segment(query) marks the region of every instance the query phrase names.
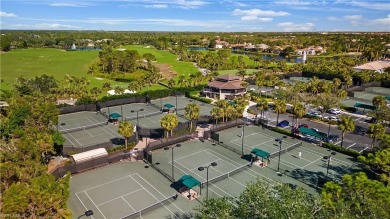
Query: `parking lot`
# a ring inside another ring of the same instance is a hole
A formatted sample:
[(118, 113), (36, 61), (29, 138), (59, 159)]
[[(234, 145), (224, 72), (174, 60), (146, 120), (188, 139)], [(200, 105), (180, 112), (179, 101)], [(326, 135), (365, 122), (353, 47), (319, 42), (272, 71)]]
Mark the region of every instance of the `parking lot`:
[[(344, 140), (343, 147), (352, 149), (361, 152), (368, 148), (372, 144), (372, 139), (365, 135), (364, 136), (364, 132), (368, 127), (371, 124), (367, 122), (367, 119), (357, 116), (351, 116), (355, 121), (355, 125), (357, 130), (356, 132), (346, 133)], [(302, 118), (297, 121), (301, 124), (307, 124), (309, 128), (313, 128), (321, 132), (328, 134), (333, 134), (339, 136), (339, 140), (333, 143), (341, 146), (341, 140), (342, 132), (338, 129), (337, 125), (329, 125), (325, 123), (311, 119), (307, 118)], [(269, 120), (271, 124), (276, 125), (277, 114), (272, 112), (272, 110), (265, 111), (265, 117)], [(284, 120), (286, 120), (289, 122), (289, 126), (283, 128), (291, 129), (292, 120), (292, 116), (288, 114), (279, 114), (279, 123)], [(329, 113), (325, 113), (324, 118), (332, 116), (339, 117), (340, 115), (331, 114)], [(308, 113), (313, 112), (319, 112), (314, 108), (312, 108), (307, 111)], [(388, 134), (390, 131), (390, 127), (387, 130)]]

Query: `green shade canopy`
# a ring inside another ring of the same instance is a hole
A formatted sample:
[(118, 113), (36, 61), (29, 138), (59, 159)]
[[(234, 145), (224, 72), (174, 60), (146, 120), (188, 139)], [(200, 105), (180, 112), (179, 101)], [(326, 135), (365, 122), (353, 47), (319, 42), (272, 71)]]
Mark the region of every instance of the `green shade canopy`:
[(390, 102), (390, 96), (387, 96), (385, 97), (387, 101), (388, 99)]
[(229, 101), (228, 101), (230, 105), (236, 105), (236, 102), (231, 100)]
[(164, 107), (169, 108), (167, 109), (175, 108), (175, 106), (171, 104), (164, 104)]
[(322, 132), (318, 132), (313, 129), (302, 127), (301, 126), (298, 130), (300, 133), (312, 136), (319, 138), (321, 138), (322, 139), (327, 137), (327, 134)]
[(354, 105), (355, 108), (361, 108), (365, 109), (374, 110), (376, 109), (376, 107), (371, 105), (359, 103), (360, 102), (356, 102)]
[(270, 153), (269, 153), (257, 148), (254, 148), (251, 152), (251, 153), (256, 155), (257, 156), (264, 158), (268, 158), (270, 155)]
[(122, 115), (118, 113), (113, 113), (109, 115), (111, 116), (110, 117), (114, 119), (119, 119), (117, 118), (122, 117)]
[(190, 175), (184, 175), (177, 181), (179, 182), (186, 186), (186, 187), (190, 189), (196, 186), (200, 186), (201, 184), (202, 183), (195, 178)]

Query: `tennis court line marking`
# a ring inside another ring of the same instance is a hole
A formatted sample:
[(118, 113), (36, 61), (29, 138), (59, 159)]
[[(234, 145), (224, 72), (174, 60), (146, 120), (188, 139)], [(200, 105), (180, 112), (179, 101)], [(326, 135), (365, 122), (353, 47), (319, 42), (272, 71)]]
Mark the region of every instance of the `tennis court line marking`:
[(81, 148), (82, 146), (82, 145), (71, 133), (66, 131), (68, 133), (66, 134), (70, 134), (68, 135), (73, 138), (79, 145)]
[[(185, 166), (179, 163), (179, 165), (180, 165), (194, 174), (198, 176), (204, 181), (205, 179), (196, 172), (193, 171), (189, 169)], [(229, 196), (232, 197), (232, 198), (238, 200), (234, 197), (229, 193), (228, 193), (217, 186), (212, 184), (212, 186), (216, 187), (216, 188), (225, 193)], [(186, 172), (176, 166), (176, 168), (177, 168), (184, 173), (186, 173)], [(215, 194), (217, 192), (215, 192), (212, 190)], [(220, 196), (222, 197), (221, 194)]]
[(87, 192), (84, 191), (84, 192), (94, 205), (104, 218), (106, 219), (105, 215), (103, 214), (99, 208), (90, 197)]
[[(135, 174), (142, 179), (144, 181), (155, 190), (166, 199), (168, 197), (166, 197), (158, 190), (152, 185), (141, 176), (137, 173)], [(170, 200), (169, 200), (172, 205), (173, 205), (183, 213), (186, 213), (174, 203)], [(172, 213), (166, 206), (165, 207)], [(162, 205), (164, 206), (163, 203)]]
[(114, 180), (101, 184), (98, 185), (84, 190), (74, 194), (76, 194), (76, 195), (83, 192), (99, 187), (110, 183), (124, 179), (129, 177), (133, 175), (135, 175), (135, 172), (134, 174), (128, 175)]
[(129, 195), (133, 193), (135, 193), (141, 190), (142, 190), (146, 189), (142, 187), (142, 188), (136, 190), (129, 193), (127, 193), (125, 194), (112, 199), (96, 205), (99, 206), (100, 206), (108, 203), (114, 200), (121, 198), (123, 198), (123, 196), (125, 196)]
[[(130, 205), (131, 204), (127, 202), (123, 197), (122, 195), (121, 197), (124, 202), (125, 200), (125, 202), (130, 208), (134, 210), (134, 212), (138, 212)], [(140, 215), (138, 215), (142, 218), (144, 218)]]
[[(149, 195), (150, 194), (156, 201), (160, 202), (159, 201), (151, 192), (146, 189), (145, 189)], [(139, 182), (132, 177), (130, 178), (133, 179), (139, 186), (143, 187)], [(173, 214), (173, 212), (164, 205), (161, 203), (161, 205), (165, 207), (167, 210)], [(160, 193), (164, 198), (166, 197)], [(137, 176), (141, 178), (139, 175)], [(148, 182), (147, 183), (151, 186)], [(153, 185), (152, 187), (154, 188)], [(157, 191), (159, 192), (158, 189)]]
[[(109, 132), (104, 128), (102, 126), (98, 126), (99, 128), (103, 130), (107, 133), (111, 135), (113, 137), (118, 137), (120, 136), (116, 135), (116, 132), (115, 135), (112, 134), (110, 129), (107, 129), (111, 132)], [(87, 118), (87, 119), (93, 123), (93, 121), (91, 121), (91, 120)], [(93, 119), (96, 121), (98, 120)]]
[[(239, 184), (245, 188), (246, 186), (243, 184), (237, 181), (230, 177), (230, 176), (229, 174), (228, 179), (230, 179)], [(220, 171), (214, 168), (214, 170), (215, 170), (221, 174), (223, 174), (221, 175), (225, 174)]]
[[(206, 149), (201, 151), (195, 152), (194, 153), (178, 158), (179, 159), (175, 159), (175, 161), (180, 160), (182, 159), (196, 154), (209, 150), (210, 149)], [(211, 155), (217, 158), (220, 158), (214, 155)]]
[[(283, 160), (281, 159), (280, 163), (285, 163), (287, 167), (288, 166), (292, 168), (293, 168), (294, 165), (295, 168), (301, 168), (302, 170), (301, 166), (299, 166), (295, 164), (288, 161)], [(273, 158), (270, 160), (275, 160), (275, 161), (279, 159), (275, 158), (277, 157)], [(293, 166), (288, 165), (287, 164), (287, 163), (292, 165)]]
[[(191, 169), (187, 168), (192, 171), (193, 170), (197, 170), (199, 166), (203, 166), (207, 165), (207, 166), (214, 162), (218, 162), (222, 160), (220, 158), (211, 162), (202, 164), (197, 167)], [(183, 163), (182, 166), (184, 166)], [(169, 163), (171, 163), (170, 161)], [(177, 163), (179, 163), (178, 161)]]
[(305, 165), (300, 168), (303, 169), (308, 166), (315, 163), (316, 162), (320, 160), (322, 160), (321, 156), (319, 159), (318, 157), (318, 159), (313, 161), (308, 164)]
[[(76, 192), (75, 194), (76, 196), (81, 203), (84, 207), (87, 212), (88, 209), (87, 208), (81, 200), (77, 194)], [(90, 217), (94, 219), (94, 217), (92, 216)]]
[[(258, 175), (270, 181), (271, 182), (279, 184), (278, 182), (274, 181), (274, 180), (267, 177), (259, 173), (257, 173), (257, 172), (250, 169), (247, 171), (250, 171), (256, 174), (257, 175)], [(235, 163), (241, 165), (241, 164), (231, 159), (226, 157), (227, 156), (220, 155), (219, 156), (223, 157), (227, 160), (231, 160), (230, 161)], [(210, 153), (209, 151), (213, 152), (215, 152), (209, 149), (207, 149), (207, 152)]]
[[(316, 152), (316, 151), (301, 147), (300, 148), (301, 150), (306, 152), (309, 153), (310, 153), (317, 156), (324, 157), (322, 156), (327, 156), (327, 155), (319, 153), (321, 152)], [(336, 159), (338, 158), (333, 158), (332, 160), (338, 163), (340, 163), (344, 165), (350, 165), (353, 164), (342, 160)]]
[(347, 149), (357, 144), (355, 143), (351, 144), (351, 145), (347, 147)]

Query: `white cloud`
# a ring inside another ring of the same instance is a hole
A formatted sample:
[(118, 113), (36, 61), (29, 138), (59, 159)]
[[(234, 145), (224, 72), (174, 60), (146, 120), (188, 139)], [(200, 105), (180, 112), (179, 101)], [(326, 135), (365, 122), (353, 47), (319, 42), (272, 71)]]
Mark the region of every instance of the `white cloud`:
[(389, 11), (390, 9), (390, 3), (384, 3), (372, 2), (364, 1), (366, 2), (358, 1), (349, 1), (351, 2), (344, 2), (351, 5), (365, 8), (369, 9), (378, 10), (382, 10)]
[(244, 16), (240, 18), (242, 19), (240, 20), (245, 21), (254, 21), (265, 22), (269, 22), (273, 20), (273, 18), (259, 18), (256, 16)]
[(390, 31), (390, 16), (389, 14), (386, 18), (376, 19), (372, 20), (367, 23), (370, 25), (380, 25), (384, 27), (384, 30), (389, 31)]
[(292, 6), (301, 6), (318, 5), (324, 5), (328, 3), (325, 1), (319, 1), (311, 0), (307, 1), (293, 0), (285, 0), (283, 1), (276, 1), (273, 3), (278, 4)]
[(148, 8), (155, 8), (159, 9), (164, 8), (168, 8), (168, 5), (164, 4), (155, 4), (151, 5), (147, 5), (143, 7)]
[(16, 17), (18, 16), (13, 13), (9, 13), (1, 11), (0, 12), (0, 17)]
[(272, 16), (270, 17), (277, 16), (286, 16), (290, 14), (288, 12), (278, 11), (278, 12), (270, 10), (264, 10), (264, 11), (260, 9), (254, 9), (246, 10), (236, 9), (233, 11), (233, 15), (240, 16)]
[(176, 6), (180, 8), (187, 9), (195, 9), (205, 5), (209, 4), (209, 2), (198, 0), (173, 0), (171, 1), (167, 1), (169, 2)]
[(312, 23), (299, 24), (295, 24), (291, 22), (283, 22), (285, 23), (280, 23), (279, 22), (278, 27), (281, 27), (283, 31), (288, 32), (308, 32), (315, 31), (316, 26)]
[(53, 24), (47, 23), (43, 23), (35, 25), (35, 29), (80, 29), (81, 27), (69, 25), (62, 24), (56, 23), (51, 23)]
[(51, 5), (49, 6), (58, 7), (84, 7), (87, 5), (80, 3), (52, 3), (48, 5)]
[(342, 17), (347, 20), (352, 21), (360, 20), (364, 17), (361, 15), (349, 15)]

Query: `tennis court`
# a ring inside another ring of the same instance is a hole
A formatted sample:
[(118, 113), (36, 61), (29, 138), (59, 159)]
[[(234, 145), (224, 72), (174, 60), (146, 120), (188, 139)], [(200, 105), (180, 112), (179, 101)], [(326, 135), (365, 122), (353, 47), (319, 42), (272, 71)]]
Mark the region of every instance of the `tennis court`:
[(372, 104), (372, 100), (377, 96), (381, 96), (380, 94), (370, 93), (362, 91), (356, 91), (358, 92), (354, 92), (354, 99), (360, 99), (368, 101), (366, 102), (371, 102)]
[(366, 93), (367, 92), (374, 93), (385, 96), (390, 96), (390, 88), (378, 87), (367, 87), (369, 88), (365, 88)]
[[(141, 117), (141, 115), (138, 119), (139, 123), (139, 127), (140, 126), (144, 128), (148, 128), (152, 129), (161, 128), (161, 125), (160, 120), (168, 113), (163, 113), (159, 112), (159, 114), (151, 116), (149, 115), (150, 116)], [(188, 122), (188, 120), (179, 116), (178, 119), (179, 123), (184, 123)], [(137, 120), (136, 118), (132, 118), (131, 121), (133, 124), (137, 124)]]
[[(327, 161), (326, 156), (329, 156), (331, 152), (324, 148), (316, 146), (291, 137), (283, 138), (282, 144), (280, 168), (280, 172), (300, 181), (314, 188), (317, 183), (319, 177), (325, 177), (327, 170)], [(277, 170), (279, 150), (280, 144), (274, 140), (277, 139), (281, 139), (283, 135), (255, 126), (246, 126), (244, 134), (244, 154), (249, 154), (255, 147), (270, 153), (270, 163), (267, 167), (276, 171)], [(342, 175), (360, 170), (356, 162), (352, 161), (349, 157), (342, 154), (338, 154), (333, 157), (329, 170), (328, 176), (332, 179), (337, 181), (341, 179)], [(240, 154), (242, 147), (242, 128), (233, 128), (219, 132), (219, 138), (223, 143), (221, 145), (234, 150)], [(303, 155), (299, 158), (299, 152)]]
[(92, 127), (102, 126), (106, 124), (107, 120), (107, 118), (100, 114), (95, 112), (91, 112), (83, 111), (84, 112), (71, 113), (69, 114), (59, 115), (59, 121), (58, 130), (62, 133), (66, 133), (73, 132), (79, 130), (83, 130)]
[(161, 113), (160, 109), (157, 108), (149, 104), (141, 103), (131, 103), (133, 104), (128, 104), (103, 108), (102, 107), (101, 112), (107, 115), (114, 113), (118, 113), (122, 115), (123, 119), (130, 120), (135, 120), (137, 117), (137, 111), (138, 113), (138, 118), (151, 116), (154, 115), (159, 114)]
[(176, 214), (183, 214), (190, 210), (189, 208), (181, 209), (176, 203), (180, 202), (181, 197), (177, 197), (175, 191), (170, 188), (170, 182), (156, 172), (151, 168), (145, 168), (145, 163), (123, 162), (89, 172), (72, 176), (70, 183), (70, 197), (68, 201), (68, 206), (73, 212), (73, 216), (76, 218), (81, 215), (87, 210), (92, 210), (94, 213), (91, 218), (152, 218), (158, 216), (162, 218), (170, 216), (172, 217)]

